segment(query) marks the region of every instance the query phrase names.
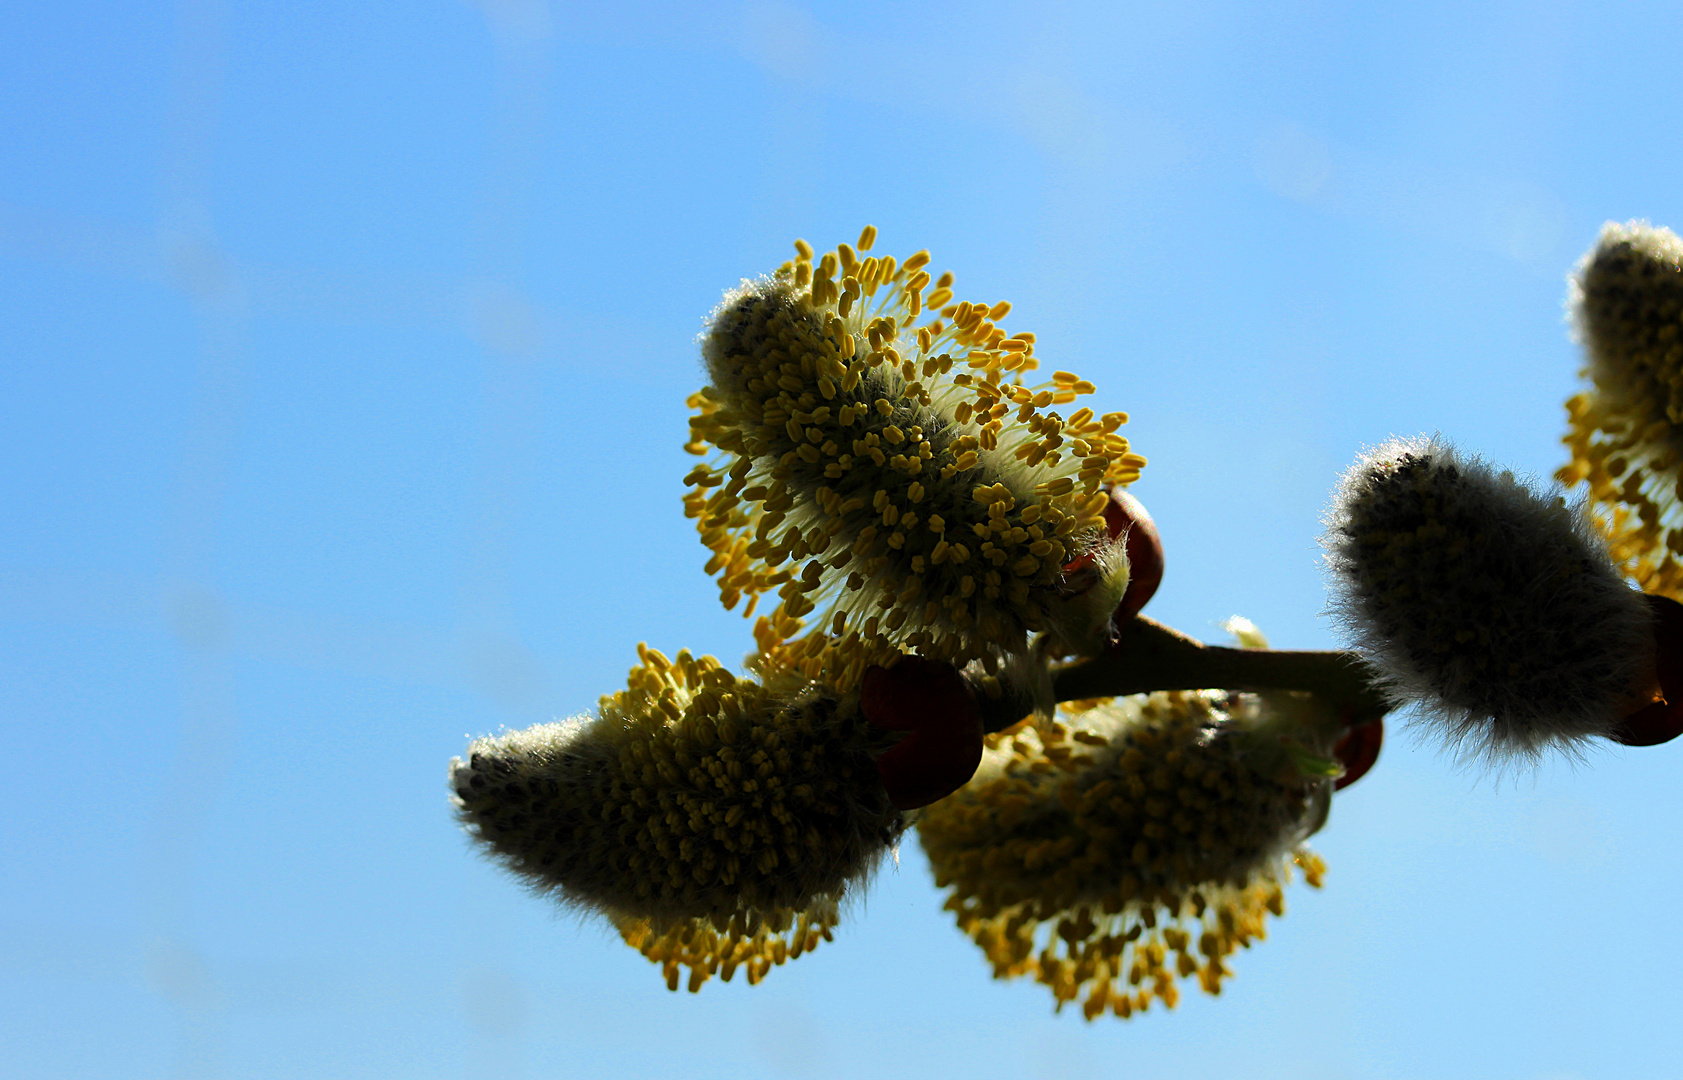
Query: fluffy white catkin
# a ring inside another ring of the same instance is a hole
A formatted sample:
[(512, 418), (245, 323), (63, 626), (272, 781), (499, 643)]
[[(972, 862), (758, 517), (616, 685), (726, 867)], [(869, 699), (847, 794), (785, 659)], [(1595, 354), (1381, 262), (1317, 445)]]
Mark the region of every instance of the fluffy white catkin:
[(1324, 536), (1334, 612), (1356, 648), (1399, 704), (1416, 704), (1422, 717), (1465, 757), (1493, 761), (1515, 757), (1534, 760), (1547, 746), (1571, 750), (1593, 735), (1607, 736), (1627, 712), (1652, 660), (1651, 617), (1642, 596), (1624, 582), (1582, 512), (1557, 495), (1537, 495), (1514, 477), (1436, 437), (1392, 440), (1366, 453), (1345, 473), (1335, 493)]

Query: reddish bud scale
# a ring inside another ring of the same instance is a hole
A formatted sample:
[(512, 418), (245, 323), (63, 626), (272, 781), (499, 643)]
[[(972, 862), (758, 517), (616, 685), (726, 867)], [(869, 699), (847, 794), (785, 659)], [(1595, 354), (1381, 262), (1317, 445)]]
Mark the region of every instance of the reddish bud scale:
[(877, 758), (876, 765), (893, 806), (903, 811), (925, 806), (959, 789), (973, 776), (981, 760), (983, 748), (982, 716), (978, 701), (966, 680), (952, 664), (904, 655), (889, 668), (874, 666), (866, 670), (862, 684), (861, 710), (872, 727), (910, 733)]
[(1111, 538), (1126, 536), (1124, 547), (1129, 560), (1129, 583), (1115, 615), (1116, 622), (1125, 621), (1138, 614), (1154, 595), (1161, 583), (1164, 571), (1164, 547), (1159, 533), (1152, 517), (1140, 501), (1121, 487), (1110, 490), (1110, 503), (1106, 506), (1105, 515)]
[[(1153, 519), (1142, 503), (1123, 488), (1111, 488), (1108, 492), (1110, 499), (1104, 512), (1110, 539), (1125, 537), (1124, 548), (1129, 564), (1128, 585), (1114, 615), (1114, 623), (1123, 623), (1139, 613), (1158, 589), (1164, 573), (1164, 550), (1161, 538)], [(1079, 571), (1093, 562), (1093, 555), (1087, 554), (1065, 566), (1066, 575)]]
[(1334, 782), (1334, 790), (1340, 790), (1354, 783), (1365, 775), (1376, 762), (1383, 740), (1383, 718), (1376, 718), (1350, 727), (1333, 747), (1333, 755), (1344, 767), (1344, 773)]
[(1655, 620), (1656, 665), (1662, 700), (1632, 713), (1615, 728), (1611, 737), (1616, 741), (1628, 746), (1647, 746), (1665, 743), (1683, 733), (1683, 605), (1667, 597), (1650, 594), (1645, 596)]

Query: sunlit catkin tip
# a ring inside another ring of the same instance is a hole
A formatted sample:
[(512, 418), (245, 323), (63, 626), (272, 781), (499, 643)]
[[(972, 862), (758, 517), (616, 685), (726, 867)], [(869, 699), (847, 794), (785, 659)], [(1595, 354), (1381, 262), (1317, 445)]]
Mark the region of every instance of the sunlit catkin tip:
[(1555, 475), (1568, 485), (1583, 485), (1588, 494), (1593, 523), (1606, 535), (1612, 559), (1646, 592), (1683, 597), (1683, 503), (1679, 497), (1683, 474), (1683, 348), (1683, 240), (1670, 230), (1632, 222), (1606, 224), (1595, 248), (1582, 260), (1571, 282), (1570, 308), (1587, 354), (1590, 385), (1567, 402), (1571, 460)]
[[(999, 327), (1010, 305), (954, 300), (951, 274), (931, 279), (925, 251), (904, 259), (872, 254), (876, 234), (867, 228), (856, 249), (844, 244), (814, 261), (808, 247), (770, 277), (745, 283), (726, 295), (701, 339), (709, 385), (693, 399), (692, 446), (712, 458), (689, 473), (686, 508), (697, 523), (726, 607), (775, 592), (777, 633), (792, 638), (809, 620), (835, 647), (800, 654), (801, 669), (851, 686), (869, 666), (905, 651), (962, 665), (977, 659), (990, 664), (1026, 652), (1031, 635), (1044, 631), (1071, 645), (1103, 636), (1128, 579), (1127, 558), (1105, 530), (1106, 487), (1130, 484), (1145, 463), (1119, 432), (1125, 413), (1059, 412), (1095, 388), (1067, 371), (1038, 382), (1034, 334)], [(1068, 588), (1065, 566), (1096, 553), (1102, 588)]]
[(1683, 365), (1683, 354), (1675, 346), (1683, 329), (1683, 239), (1669, 229), (1636, 220), (1623, 225), (1607, 222), (1594, 249), (1585, 257), (1574, 276), (1572, 302), (1578, 327), (1589, 353), (1592, 375), (1599, 389), (1647, 412), (1651, 420), (1666, 422), (1675, 441), (1683, 431)]
[(1324, 537), (1333, 595), (1332, 606), (1355, 646), (1399, 704), (1417, 704), (1423, 717), (1467, 757), (1534, 758), (1546, 747), (1572, 748), (1593, 735), (1609, 736), (1635, 703), (1652, 699), (1654, 676), (1652, 620), (1642, 596), (1624, 583), (1584, 515), (1560, 497), (1536, 495), (1510, 473), (1500, 471), (1436, 438), (1395, 439), (1365, 454), (1340, 480)]
[(972, 783), (922, 812), (917, 829), (939, 886), (952, 889), (946, 906), (992, 962), (995, 978), (1029, 975), (1051, 989), (1060, 1006), (1082, 997), (1088, 1020), (1108, 1010), (1124, 1018), (1156, 1001), (1172, 1006), (1178, 998), (1177, 981), (1194, 977), (1210, 993), (1219, 992), (1229, 955), (1263, 936), (1265, 917), (1283, 913), (1283, 890), (1294, 864), (1317, 886), (1323, 865), (1300, 844), (1324, 819), (1335, 765), (1323, 759), (1318, 736), (1270, 714), (1259, 699), (1215, 694), (1166, 693), (1111, 702), (1037, 731), (1026, 726), (989, 738), (990, 747)]
[(460, 820), (497, 860), (539, 890), (606, 915), (651, 959), (706, 973), (742, 965), (757, 982), (758, 960), (781, 950), (766, 966), (803, 952), (807, 934), (827, 936), (839, 901), (865, 878), (905, 826), (878, 777), (873, 758), (887, 743), (861, 716), (857, 700), (787, 674), (766, 685), (735, 677), (712, 659), (645, 649), (626, 690), (602, 699), (597, 715), (476, 740), (450, 767), (450, 783)]

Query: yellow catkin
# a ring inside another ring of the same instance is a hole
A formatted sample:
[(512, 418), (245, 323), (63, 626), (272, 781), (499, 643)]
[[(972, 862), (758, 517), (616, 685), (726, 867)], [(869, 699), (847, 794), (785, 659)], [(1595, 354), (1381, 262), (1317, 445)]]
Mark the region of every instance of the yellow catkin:
[(679, 652), (674, 659), (641, 646), (642, 663), (632, 669), (626, 690), (601, 699), (598, 715), (477, 740), (450, 768), (458, 818), (498, 861), (542, 891), (606, 915), (631, 944), (663, 968), (675, 989), (680, 965), (688, 967), (691, 990), (716, 973), (728, 979), (738, 967), (754, 983), (772, 967), (830, 940), (840, 899), (863, 880), (904, 829), (904, 818), (890, 803), (872, 760), (883, 740), (860, 716), (858, 698), (784, 672), (762, 683), (734, 676), (714, 659)]
[(1646, 592), (1683, 599), (1683, 434), (1683, 240), (1670, 230), (1633, 222), (1623, 225), (1609, 223), (1573, 278), (1573, 308), (1587, 354), (1589, 387), (1567, 401), (1569, 462), (1555, 475), (1566, 485), (1585, 485), (1593, 518), (1606, 536), (1615, 563)]
[[(901, 650), (958, 663), (1020, 655), (1032, 633), (1046, 630), (1073, 652), (1101, 635), (1126, 581), (1126, 562), (1103, 528), (1104, 485), (1130, 484), (1145, 462), (1117, 432), (1127, 415), (1052, 411), (1093, 387), (1065, 373), (1035, 384), (1034, 335), (999, 328), (1010, 305), (953, 301), (951, 274), (931, 280), (926, 251), (904, 259), (864, 257), (846, 244), (817, 258), (803, 243), (795, 261), (726, 295), (702, 341), (710, 384), (691, 398), (691, 451), (709, 458), (689, 473), (685, 512), (696, 520), (727, 609), (774, 591), (779, 601), (755, 631), (767, 658), (846, 680)], [(1101, 582), (1075, 589), (1064, 577), (1064, 565), (1097, 550)], [(835, 640), (785, 648), (810, 622)], [(876, 238), (867, 228), (859, 250)]]
[(1301, 842), (1323, 820), (1330, 784), (1323, 776), (1305, 777), (1277, 731), (1258, 724), (1258, 702), (1210, 693), (1164, 693), (1105, 703), (1040, 732), (1024, 725), (993, 737), (982, 767), (967, 787), (923, 811), (918, 835), (960, 928), (984, 950), (997, 978), (1031, 977), (1051, 989), (1059, 1008), (1078, 999), (1089, 1021), (1107, 1012), (1122, 1018), (1178, 999), (1177, 981), (1195, 978), (1206, 993), (1219, 993), (1232, 952), (1264, 937), (1266, 917), (1284, 912), (1283, 888), (1296, 866), (1318, 888), (1325, 866)]

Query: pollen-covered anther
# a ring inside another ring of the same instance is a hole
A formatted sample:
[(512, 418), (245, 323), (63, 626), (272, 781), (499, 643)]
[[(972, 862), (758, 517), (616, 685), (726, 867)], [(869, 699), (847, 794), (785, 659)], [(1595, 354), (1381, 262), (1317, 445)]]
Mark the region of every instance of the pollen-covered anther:
[[(1023, 653), (1030, 634), (1044, 628), (1067, 640), (1088, 640), (1108, 620), (1115, 600), (1060, 588), (1065, 563), (1111, 545), (1104, 529), (1102, 488), (1135, 480), (1144, 461), (1117, 432), (1127, 415), (1079, 409), (1067, 418), (1051, 410), (1095, 389), (1068, 371), (1031, 386), (1026, 380), (1039, 367), (1033, 334), (1000, 329), (1010, 304), (954, 301), (952, 274), (930, 278), (927, 251), (904, 259), (867, 254), (876, 238), (870, 229), (856, 248), (844, 244), (816, 258), (807, 244), (770, 278), (742, 284), (714, 313), (702, 347), (711, 384), (692, 399), (692, 446), (715, 451), (706, 468), (692, 471), (686, 507), (696, 519), (727, 608), (780, 588), (773, 575), (783, 562), (825, 554), (816, 584), (803, 579), (799, 597), (783, 593), (778, 611), (799, 635), (809, 614), (825, 629), (841, 614), (848, 630), (812, 654), (757, 631), (773, 664), (799, 653), (803, 671), (855, 684), (866, 668), (909, 650), (956, 664)], [(1126, 585), (1126, 559), (1107, 560), (1112, 593)], [(961, 604), (898, 601), (910, 589), (912, 597), (959, 597)], [(979, 571), (1001, 578), (965, 586)], [(991, 492), (985, 503), (970, 497), (979, 488)]]
[(602, 699), (597, 715), (476, 740), (451, 766), (450, 781), (458, 817), (491, 856), (539, 891), (606, 916), (650, 959), (663, 965), (675, 990), (678, 965), (690, 967), (689, 988), (744, 966), (750, 982), (830, 936), (839, 901), (862, 882), (905, 826), (876, 772), (875, 758), (890, 740), (860, 713), (858, 694), (843, 694), (785, 671), (763, 683), (733, 675), (712, 658), (680, 652), (674, 659), (640, 646), (641, 663), (630, 672), (627, 689)]

